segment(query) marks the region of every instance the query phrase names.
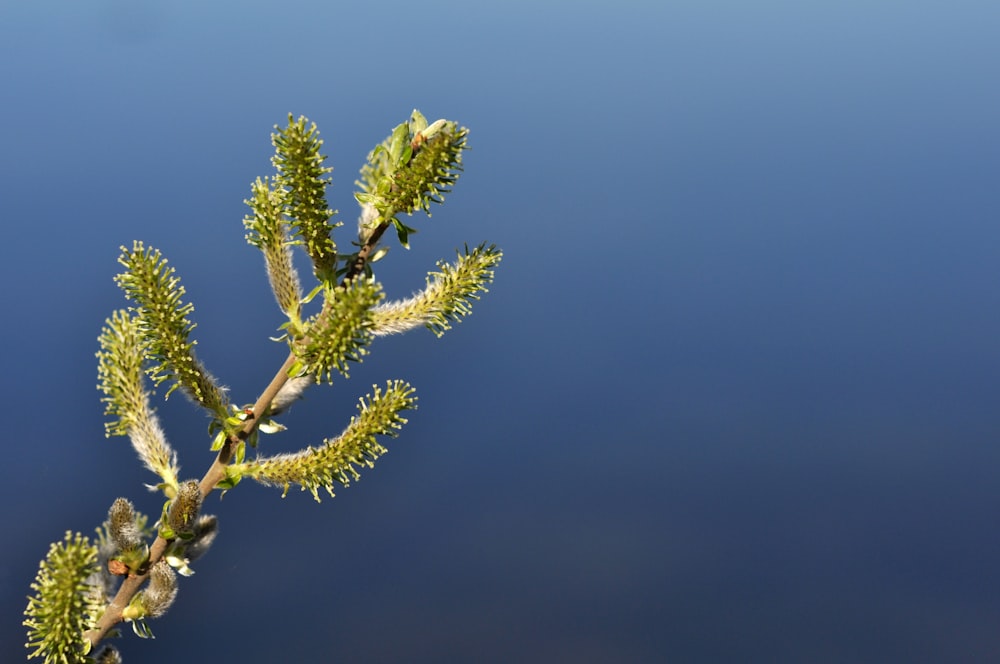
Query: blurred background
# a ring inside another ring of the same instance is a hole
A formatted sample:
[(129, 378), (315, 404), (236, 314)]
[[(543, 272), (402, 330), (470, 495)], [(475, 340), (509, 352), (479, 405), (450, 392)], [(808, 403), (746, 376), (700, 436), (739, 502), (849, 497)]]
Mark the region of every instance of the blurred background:
[[(169, 257), (194, 304), (199, 356), (241, 403), (254, 400), (285, 356), (272, 337), (281, 322), (257, 252), (245, 243), (242, 222), (253, 178), (271, 173), (269, 132), (291, 112), (317, 122), (334, 172), (329, 200), (346, 223), (337, 241), (346, 247), (357, 215), (353, 182), (367, 152), (415, 108), (471, 128), (465, 175), (431, 219), (415, 217), (411, 251), (393, 247), (378, 273), (392, 298), (418, 290), (427, 271), (465, 243), (495, 242), (506, 251), (494, 284), (469, 319), (438, 341), (426, 330), (378, 341), (350, 378), (311, 392), (285, 419), (291, 432), (264, 440), (268, 451), (290, 451), (340, 432), (371, 385), (402, 377), (417, 387), (421, 407), (374, 469), (324, 502), (247, 483), (204, 508), (220, 517), (220, 537), (166, 617), (151, 623), (156, 640), (118, 639), (125, 661), (466, 662), (988, 662), (1000, 660), (1000, 444), (1000, 186), (1000, 4), (989, 1), (668, 1), (359, 2), (44, 1), (0, 4), (2, 261), (4, 451), (0, 487), (7, 541), (0, 566), (0, 661), (24, 660), (22, 611), (39, 561), (67, 529), (92, 534), (114, 498), (125, 495), (150, 514), (162, 505), (125, 438), (104, 439), (94, 354), (103, 320), (126, 303), (113, 282), (119, 246), (140, 238)], [(179, 397), (157, 406), (186, 477), (200, 477), (210, 462), (205, 418)]]

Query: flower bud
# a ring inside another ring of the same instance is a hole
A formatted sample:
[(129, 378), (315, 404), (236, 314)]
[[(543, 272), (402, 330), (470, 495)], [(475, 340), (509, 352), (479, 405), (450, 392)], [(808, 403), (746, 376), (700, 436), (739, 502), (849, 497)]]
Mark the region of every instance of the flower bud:
[(189, 561), (193, 561), (202, 556), (209, 549), (217, 534), (218, 530), (218, 518), (213, 515), (204, 515), (199, 517), (195, 523), (193, 530), (193, 539), (187, 544), (186, 553)]
[(124, 498), (117, 498), (108, 512), (108, 535), (118, 551), (123, 552), (137, 550), (143, 543), (142, 535), (136, 521), (136, 517), (132, 503)]
[(189, 480), (180, 485), (177, 495), (170, 505), (168, 516), (168, 525), (174, 536), (184, 539), (188, 539), (192, 536), (195, 523), (198, 516), (202, 498), (200, 491), (199, 484), (196, 480)]
[(132, 503), (124, 498), (117, 498), (109, 511), (106, 531), (116, 553), (108, 559), (107, 571), (116, 576), (123, 576), (140, 572), (148, 562), (148, 547), (144, 541)]
[(113, 646), (105, 645), (97, 654), (94, 658), (95, 664), (122, 664), (122, 659), (119, 652)]
[(190, 576), (194, 573), (189, 564), (204, 554), (212, 544), (217, 533), (217, 517), (213, 515), (201, 515), (195, 522), (190, 539), (186, 540), (178, 539), (171, 544), (164, 556), (168, 563), (182, 576)]
[(153, 618), (162, 616), (171, 606), (177, 595), (177, 582), (175, 573), (166, 561), (161, 560), (150, 569), (149, 584), (144, 592), (144, 603), (147, 616)]
[(130, 621), (140, 621), (146, 618), (156, 618), (165, 614), (177, 596), (177, 585), (176, 576), (173, 570), (165, 560), (160, 560), (150, 569), (148, 585), (133, 597), (129, 604), (122, 612), (123, 619)]

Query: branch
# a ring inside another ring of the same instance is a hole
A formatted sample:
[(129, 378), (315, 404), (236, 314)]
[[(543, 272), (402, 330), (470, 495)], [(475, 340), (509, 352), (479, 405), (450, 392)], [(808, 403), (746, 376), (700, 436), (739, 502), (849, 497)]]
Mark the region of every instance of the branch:
[[(199, 483), (199, 488), (203, 498), (207, 497), (221, 480), (226, 477), (226, 468), (232, 459), (236, 446), (249, 437), (281, 388), (289, 379), (289, 371), (298, 360), (291, 352), (252, 407), (253, 417), (248, 417), (237, 433), (229, 437), (219, 451), (216, 458)], [(83, 635), (95, 647), (122, 619), (123, 611), (148, 578), (148, 570), (162, 558), (171, 542), (158, 535), (150, 548), (149, 563), (144, 573), (125, 577), (116, 594), (92, 629)], [(371, 253), (389, 224), (382, 222), (371, 234), (348, 268), (340, 284), (341, 288), (364, 271)]]
[[(430, 203), (441, 203), (462, 170), (461, 155), (466, 146), (467, 130), (443, 119), (430, 124), (416, 111), (369, 155), (369, 164), (362, 169), (362, 190), (355, 198), (374, 215), (359, 228), (359, 252), (343, 258), (342, 272), (336, 272), (339, 257), (331, 236), (333, 211), (326, 207), (325, 192), (331, 169), (324, 167), (315, 125), (306, 126), (304, 117), (295, 122), (290, 115), (288, 128), (272, 136), (277, 152), (274, 163), (279, 173), (273, 182), (288, 200), (281, 200), (259, 180), (254, 189), (255, 218), (248, 223), (251, 243), (271, 251), (270, 262), (281, 268), (275, 291), (283, 312), (297, 316), (298, 283), (286, 251), (280, 208), (287, 203), (288, 220), (313, 262), (314, 272), (327, 292), (320, 316), (334, 312), (339, 289), (345, 292), (354, 280), (367, 273), (377, 244), (390, 225), (395, 227), (402, 246), (407, 247), (407, 234), (413, 231), (396, 218), (398, 213), (429, 212)], [(134, 301), (152, 359), (156, 364), (151, 376), (156, 384), (169, 379), (184, 390), (219, 421), (229, 422), (229, 404), (224, 392), (195, 357), (188, 336), (194, 325), (186, 318), (193, 308), (180, 300), (185, 291), (160, 255), (137, 242), (130, 251), (123, 247), (121, 261), (129, 270), (118, 278), (118, 283)], [(327, 445), (325, 463), (319, 476), (288, 479), (312, 489), (357, 473), (350, 464), (367, 463), (380, 453), (374, 435), (392, 435), (403, 421), (398, 412), (413, 407), (412, 388), (399, 382), (386, 389), (384, 400), (378, 391), (362, 410), (376, 406), (385, 413), (362, 413), (339, 440), (344, 450), (334, 449), (337, 440)], [(297, 338), (289, 334), (291, 351), (241, 423), (227, 427), (218, 454), (197, 485), (203, 501), (227, 476), (230, 464), (270, 410), (284, 384), (303, 373), (303, 360), (295, 354), (311, 342), (308, 329)], [(150, 572), (163, 558), (173, 540), (158, 534), (150, 547), (147, 563), (126, 577), (94, 625), (83, 637), (93, 648), (123, 619), (127, 607), (150, 577)], [(427, 309), (434, 309), (428, 320), (420, 320), (438, 332), (467, 312), (467, 300), (493, 276), (489, 269), (500, 258), (497, 251), (474, 278)], [(442, 266), (442, 281), (451, 276)], [(335, 274), (343, 277), (333, 290)], [(159, 531), (172, 537), (172, 529)]]

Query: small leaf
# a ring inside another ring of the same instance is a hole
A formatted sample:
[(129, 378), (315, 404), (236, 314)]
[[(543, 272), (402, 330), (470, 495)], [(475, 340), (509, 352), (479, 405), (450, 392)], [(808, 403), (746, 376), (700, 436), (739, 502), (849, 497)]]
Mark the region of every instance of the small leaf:
[[(424, 115), (415, 109), (412, 113), (409, 123), (409, 128), (412, 133), (417, 134), (423, 132), (427, 127), (427, 121)], [(444, 122), (442, 119), (436, 122)]]
[(389, 159), (392, 164), (399, 166), (402, 160), (404, 147), (408, 145), (409, 141), (409, 130), (407, 124), (403, 123), (396, 127), (391, 135), (388, 150)]
[(408, 234), (414, 230), (403, 224), (397, 219), (392, 219), (397, 233), (397, 237), (402, 247), (408, 250), (409, 249)]
[(231, 464), (225, 467), (225, 477), (216, 484), (215, 489), (219, 489), (225, 491), (235, 487), (242, 479), (243, 475), (241, 470), (242, 466), (242, 463), (238, 464)]
[(325, 287), (324, 284), (319, 284), (310, 291), (302, 300), (302, 304), (307, 304), (311, 302), (315, 297), (317, 295), (323, 291)]
[(212, 444), (210, 448), (211, 451), (217, 451), (221, 450), (228, 438), (228, 435), (226, 431), (220, 430), (214, 436)]
[(258, 428), (261, 432), (268, 434), (272, 434), (281, 432), (287, 430), (286, 426), (272, 419), (264, 419), (259, 423)]
[(151, 639), (155, 637), (152, 631), (144, 620), (140, 619), (136, 619), (131, 621), (133, 631), (139, 638), (146, 639)]

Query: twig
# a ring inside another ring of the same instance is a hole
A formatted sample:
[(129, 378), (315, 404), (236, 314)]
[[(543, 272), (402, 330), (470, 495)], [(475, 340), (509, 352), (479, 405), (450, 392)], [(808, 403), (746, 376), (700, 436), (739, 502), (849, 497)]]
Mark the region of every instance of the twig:
[[(225, 441), (216, 458), (199, 483), (199, 488), (204, 500), (226, 475), (226, 468), (231, 460), (235, 447), (252, 433), (279, 391), (289, 378), (288, 371), (297, 359), (291, 352), (254, 404), (252, 417), (248, 417), (239, 431)], [(150, 548), (149, 562), (144, 573), (126, 576), (115, 595), (93, 628), (82, 637), (95, 647), (122, 619), (123, 611), (148, 578), (148, 571), (163, 555), (171, 541), (158, 535)], [(362, 273), (374, 248), (388, 227), (388, 222), (383, 222), (376, 227), (360, 250), (341, 281), (341, 287)]]

